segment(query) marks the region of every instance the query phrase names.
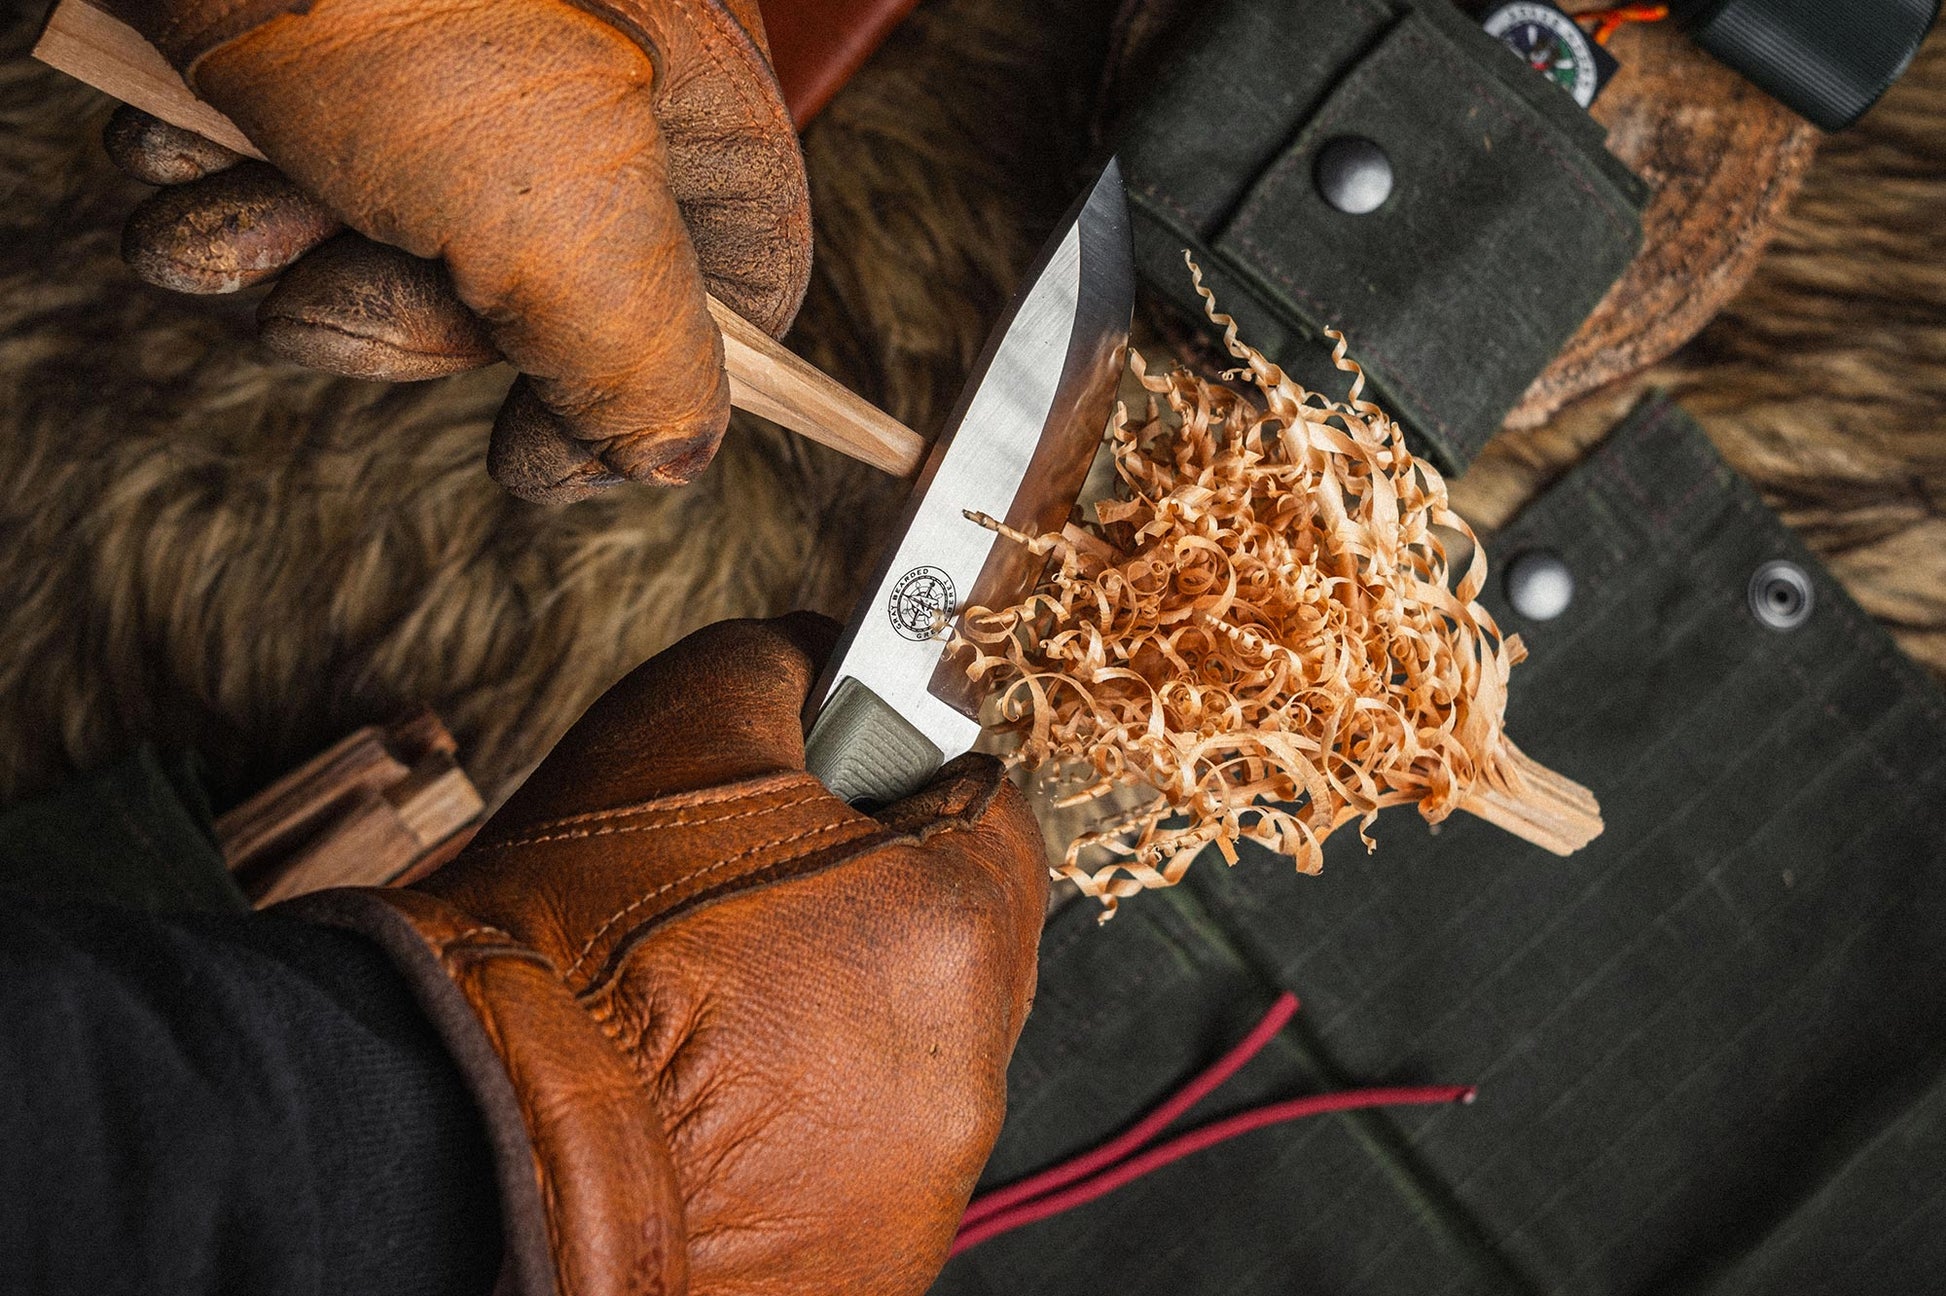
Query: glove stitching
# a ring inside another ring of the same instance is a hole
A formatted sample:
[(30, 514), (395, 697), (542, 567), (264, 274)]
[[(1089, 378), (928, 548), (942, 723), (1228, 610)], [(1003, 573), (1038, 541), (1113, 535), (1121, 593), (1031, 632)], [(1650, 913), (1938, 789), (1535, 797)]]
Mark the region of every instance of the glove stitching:
[[(474, 848), (478, 851), (489, 851), (543, 843), (675, 828), (718, 824), (799, 806), (815, 798), (813, 793), (795, 799), (741, 810), (726, 814), (691, 818), (677, 818), (646, 823), (617, 824), (559, 833), (547, 833), (489, 844)], [(653, 809), (598, 812), (603, 816), (619, 819), (630, 816), (655, 814)]]
[[(574, 961), (563, 974), (563, 979), (572, 978), (593, 952), (604, 936), (617, 924), (639, 909), (668, 892), (766, 851), (852, 827), (879, 827), (871, 821), (840, 820), (805, 829), (755, 845), (728, 857), (672, 880), (633, 901), (614, 914), (599, 927), (582, 948)], [(642, 829), (616, 830), (637, 832)]]
[(489, 924), (480, 924), (445, 938), (444, 944), (448, 947), (455, 946), (476, 936), (489, 935), (508, 940), (512, 939), (506, 932)]
[[(766, 786), (779, 782), (799, 784), (799, 790), (790, 800), (778, 802), (779, 807), (797, 805), (816, 798), (823, 790), (822, 785), (801, 786), (811, 780), (809, 775), (797, 773), (784, 776), (767, 775), (728, 786), (653, 798), (626, 805), (540, 820), (530, 825), (528, 831), (549, 830), (575, 824), (603, 822), (618, 817), (664, 813), (680, 813), (682, 806), (670, 808), (668, 803), (679, 798), (692, 805), (733, 804), (765, 793)], [(692, 823), (716, 822), (712, 818), (684, 821)], [(474, 849), (493, 849), (497, 846), (481, 846)]]
[[(705, 39), (701, 42), (703, 54), (714, 67), (719, 79), (737, 87), (739, 100), (744, 108), (756, 107), (766, 111), (775, 123), (778, 116), (778, 101), (770, 100), (768, 96), (760, 96), (758, 102), (753, 104), (742, 83), (731, 71), (714, 41)], [(732, 28), (746, 41), (750, 40), (739, 23), (721, 14), (717, 6), (707, 5), (704, 13), (698, 13), (695, 6), (686, 0), (676, 0), (678, 7), (685, 10), (689, 22), (695, 26), (714, 28), (719, 38), (726, 37), (725, 26)]]

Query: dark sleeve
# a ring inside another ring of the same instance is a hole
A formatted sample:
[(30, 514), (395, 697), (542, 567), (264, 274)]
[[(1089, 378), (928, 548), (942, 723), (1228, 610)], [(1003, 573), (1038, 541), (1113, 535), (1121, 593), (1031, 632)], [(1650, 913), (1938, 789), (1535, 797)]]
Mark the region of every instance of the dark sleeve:
[(481, 1121), (454, 1068), (390, 964), (364, 937), (265, 915), (160, 916), (104, 907), (39, 905), (0, 893), (0, 1291), (43, 1293), (246, 1293), (481, 1294), (492, 1289), (501, 1249), (492, 1167)]

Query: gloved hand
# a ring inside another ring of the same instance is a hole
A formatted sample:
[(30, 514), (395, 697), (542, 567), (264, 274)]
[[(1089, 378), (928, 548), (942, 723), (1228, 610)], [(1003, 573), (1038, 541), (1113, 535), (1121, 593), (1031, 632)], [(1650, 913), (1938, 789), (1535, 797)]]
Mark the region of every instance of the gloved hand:
[(726, 622), (696, 633), (641, 667), (596, 703), (461, 857), (415, 888), (316, 892), (279, 908), (373, 935), (405, 971), (465, 1072), (494, 1137), (516, 1291), (524, 1293), (921, 1293), (932, 1279), (1001, 1125), (1005, 1068), (1031, 999), (1047, 874), (1039, 830), (992, 758), (969, 755), (949, 764), (930, 788), (872, 817), (853, 810), (804, 772), (799, 711), (831, 633), (828, 621), (801, 615), (778, 622)]
[(712, 457), (729, 416), (720, 337), (706, 310), (705, 289), (775, 336), (789, 325), (809, 278), (808, 194), (794, 129), (769, 66), (755, 0), (104, 0), (162, 50), (200, 96), (231, 117), (275, 166), (252, 162), (129, 110), (110, 125), (109, 151), (139, 177), (170, 185), (131, 218), (124, 249), (139, 274), (168, 288), (229, 292), (292, 268), (261, 311), (267, 342), (301, 362), (367, 377), (422, 378), (507, 358), (522, 372), (494, 428), (488, 467), (515, 494), (545, 500), (576, 499), (626, 478), (677, 484), (695, 477)]

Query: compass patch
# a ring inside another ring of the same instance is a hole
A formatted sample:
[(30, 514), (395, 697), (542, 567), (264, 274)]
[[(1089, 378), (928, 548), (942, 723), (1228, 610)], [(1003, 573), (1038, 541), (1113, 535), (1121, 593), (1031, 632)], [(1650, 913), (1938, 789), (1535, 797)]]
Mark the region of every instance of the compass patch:
[(1605, 80), (1618, 67), (1611, 55), (1584, 32), (1571, 16), (1553, 5), (1535, 0), (1503, 4), (1489, 13), (1482, 23), (1486, 32), (1506, 45), (1536, 71), (1556, 82), (1584, 108), (1590, 106)]

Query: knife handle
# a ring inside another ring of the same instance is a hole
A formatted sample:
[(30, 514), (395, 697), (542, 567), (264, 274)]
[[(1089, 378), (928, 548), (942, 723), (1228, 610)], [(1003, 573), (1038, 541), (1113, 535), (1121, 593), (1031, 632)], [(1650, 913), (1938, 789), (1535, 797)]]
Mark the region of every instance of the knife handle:
[[(897, 477), (911, 477), (925, 456), (927, 441), (797, 356), (712, 296), (707, 306), (723, 336), (732, 404)], [(170, 64), (135, 30), (85, 0), (64, 0), (52, 10), (33, 52), (40, 61), (159, 118), (255, 158), (264, 156), (233, 122), (193, 94)]]
[(805, 767), (835, 795), (861, 808), (882, 806), (906, 797), (926, 786), (944, 762), (942, 750), (862, 682), (849, 676), (839, 682), (812, 724), (805, 743)]

